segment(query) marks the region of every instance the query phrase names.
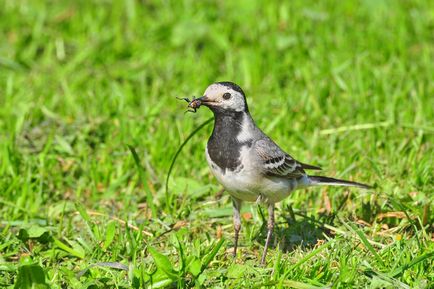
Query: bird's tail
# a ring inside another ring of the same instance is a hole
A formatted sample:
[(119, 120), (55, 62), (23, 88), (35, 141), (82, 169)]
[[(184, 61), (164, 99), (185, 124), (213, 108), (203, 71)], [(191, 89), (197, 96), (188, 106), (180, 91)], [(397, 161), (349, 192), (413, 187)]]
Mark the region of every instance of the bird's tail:
[(371, 186), (364, 184), (356, 182), (349, 181), (332, 178), (328, 177), (320, 176), (309, 176), (309, 180), (310, 180), (312, 185), (322, 185), (343, 186), (350, 186), (368, 189), (372, 188)]

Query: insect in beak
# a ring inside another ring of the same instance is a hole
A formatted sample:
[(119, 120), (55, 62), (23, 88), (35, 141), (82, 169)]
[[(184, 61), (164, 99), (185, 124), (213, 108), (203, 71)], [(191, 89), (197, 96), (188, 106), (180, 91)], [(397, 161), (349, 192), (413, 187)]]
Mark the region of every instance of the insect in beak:
[(189, 98), (181, 98), (177, 97), (177, 99), (182, 100), (186, 100), (184, 101), (188, 102), (187, 110), (184, 112), (191, 112), (196, 113), (197, 109), (199, 108), (201, 104), (201, 100), (199, 98), (195, 98), (193, 95), (193, 100), (192, 98), (191, 102)]

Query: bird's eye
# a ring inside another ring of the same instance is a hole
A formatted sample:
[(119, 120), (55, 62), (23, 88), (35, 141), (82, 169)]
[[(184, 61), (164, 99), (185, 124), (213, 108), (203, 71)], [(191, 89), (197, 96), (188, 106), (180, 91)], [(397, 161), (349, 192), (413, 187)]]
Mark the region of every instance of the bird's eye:
[(231, 98), (231, 94), (227, 92), (228, 93), (224, 93), (223, 96), (224, 99), (227, 100)]

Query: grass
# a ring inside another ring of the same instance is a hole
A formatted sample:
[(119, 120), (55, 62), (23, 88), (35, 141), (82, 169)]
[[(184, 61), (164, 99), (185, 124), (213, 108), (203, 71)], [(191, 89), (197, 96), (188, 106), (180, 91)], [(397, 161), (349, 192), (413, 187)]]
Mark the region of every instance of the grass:
[[(13, 288), (324, 288), (430, 288), (434, 287), (433, 196), (433, 174), (434, 92), (433, 1), (263, 1), (76, 1), (0, 0), (0, 287)], [(235, 260), (230, 255), (233, 234), (230, 199), (210, 174), (205, 161), (204, 148), (212, 128), (210, 124), (198, 131), (185, 145), (173, 167), (166, 193), (165, 182), (173, 156), (191, 133), (212, 115), (204, 108), (196, 114), (184, 114), (185, 104), (174, 97), (199, 96), (212, 81), (231, 80), (241, 85), (247, 93), (250, 109), (259, 126), (297, 159), (324, 167), (324, 174), (374, 184), (376, 189), (368, 191), (327, 187), (298, 191), (278, 205), (276, 234), (265, 267), (258, 266), (265, 235), (264, 210), (253, 204), (244, 206), (240, 253)]]

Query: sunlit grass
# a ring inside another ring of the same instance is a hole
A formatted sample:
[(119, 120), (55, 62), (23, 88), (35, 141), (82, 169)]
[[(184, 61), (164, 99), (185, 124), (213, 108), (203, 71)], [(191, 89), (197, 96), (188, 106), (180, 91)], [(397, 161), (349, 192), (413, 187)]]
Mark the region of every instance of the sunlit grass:
[[(433, 4), (429, 1), (293, 1), (289, 2), (231, 1), (24, 1), (0, 0), (0, 287), (25, 287), (27, 280), (46, 288), (146, 288), (150, 287), (245, 288), (314, 288), (318, 287), (427, 288), (434, 285), (433, 238), (433, 83)], [(244, 206), (240, 253), (234, 261), (230, 254), (233, 234), (231, 201), (208, 171), (204, 153), (206, 141), (211, 132), (211, 124), (201, 129), (185, 144), (173, 167), (166, 192), (165, 183), (173, 157), (188, 136), (213, 115), (202, 107), (196, 114), (184, 114), (186, 103), (174, 98), (199, 96), (210, 83), (224, 80), (235, 81), (246, 91), (250, 110), (258, 125), (292, 155), (301, 161), (321, 166), (324, 174), (375, 185), (375, 190), (320, 188), (298, 191), (278, 205), (276, 234), (265, 268), (258, 265), (265, 238), (264, 211), (253, 204)]]

